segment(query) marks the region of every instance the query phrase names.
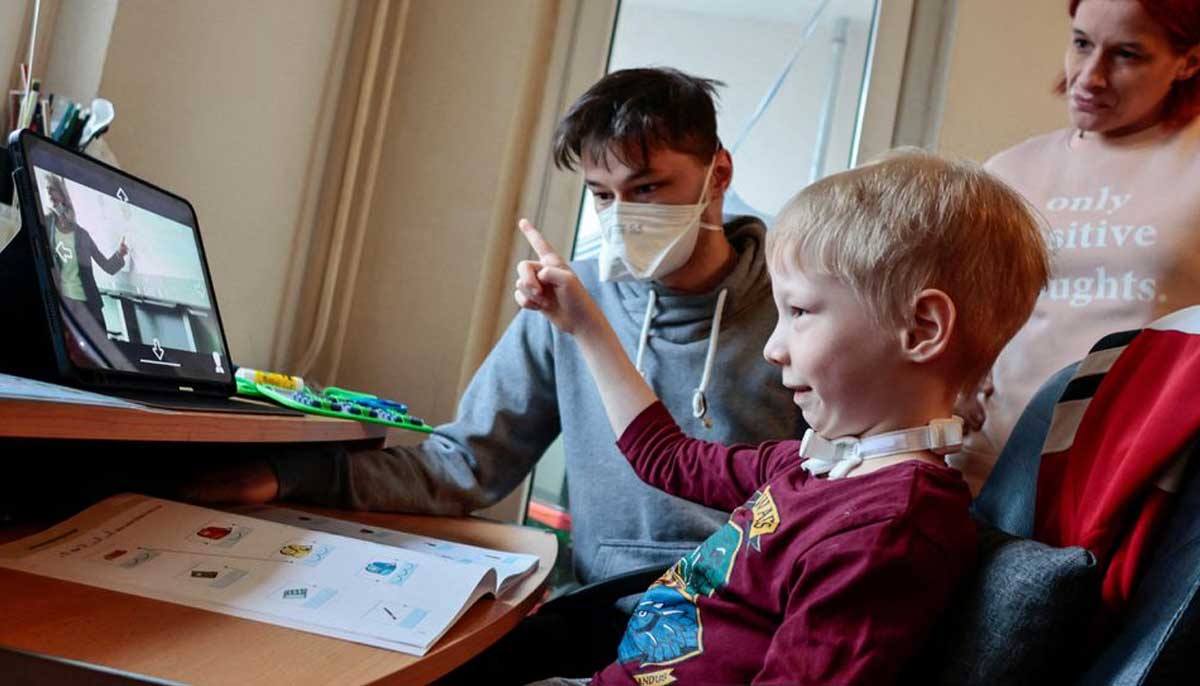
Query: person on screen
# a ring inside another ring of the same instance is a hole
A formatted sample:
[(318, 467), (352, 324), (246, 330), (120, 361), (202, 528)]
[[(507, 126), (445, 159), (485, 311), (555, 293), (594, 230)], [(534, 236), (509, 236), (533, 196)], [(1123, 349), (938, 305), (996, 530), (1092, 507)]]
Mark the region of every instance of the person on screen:
[(55, 175), (48, 175), (47, 191), (51, 204), (51, 211), (44, 217), (44, 224), (58, 270), (57, 286), (61, 297), (81, 303), (100, 325), (102, 330), (106, 329), (102, 312), (102, 299), (94, 277), (92, 263), (97, 263), (107, 274), (115, 274), (124, 266), (128, 248), (123, 238), (115, 253), (106, 257), (100, 250), (88, 231), (78, 224), (72, 201), (62, 178)]

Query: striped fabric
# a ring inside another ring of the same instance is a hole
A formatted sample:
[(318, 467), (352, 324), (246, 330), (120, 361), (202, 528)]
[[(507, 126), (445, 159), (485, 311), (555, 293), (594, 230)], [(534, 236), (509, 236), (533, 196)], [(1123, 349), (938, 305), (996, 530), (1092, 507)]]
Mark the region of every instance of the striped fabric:
[(1035, 514), (1035, 538), (1054, 546), (1085, 546), (1106, 566), (1101, 598), (1107, 611), (1118, 614), (1126, 607), (1159, 525), (1163, 521), (1173, 494), (1177, 492), (1191, 451), (1185, 450), (1200, 432), (1200, 402), (1195, 391), (1200, 384), (1200, 309), (1199, 305), (1176, 312), (1143, 329), (1109, 335), (1096, 344), (1080, 366), (1058, 401), (1042, 454)]

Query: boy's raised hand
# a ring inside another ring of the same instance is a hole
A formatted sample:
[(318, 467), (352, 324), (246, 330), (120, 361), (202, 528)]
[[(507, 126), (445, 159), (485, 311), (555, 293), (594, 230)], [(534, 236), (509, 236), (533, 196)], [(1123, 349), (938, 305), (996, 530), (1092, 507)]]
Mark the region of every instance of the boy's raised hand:
[(599, 307), (567, 264), (529, 221), (522, 219), (518, 225), (538, 256), (538, 261), (524, 261), (519, 264), (514, 298), (521, 307), (542, 312), (561, 331), (573, 335), (595, 381), (615, 435), (620, 436), (637, 415), (656, 400), (655, 395), (632, 363)]
[(542, 312), (555, 326), (565, 333), (574, 334), (591, 325), (604, 321), (602, 313), (568, 264), (554, 249), (528, 219), (521, 219), (518, 225), (523, 234), (538, 256), (538, 260), (526, 260), (518, 263), (514, 297), (517, 303), (523, 308)]

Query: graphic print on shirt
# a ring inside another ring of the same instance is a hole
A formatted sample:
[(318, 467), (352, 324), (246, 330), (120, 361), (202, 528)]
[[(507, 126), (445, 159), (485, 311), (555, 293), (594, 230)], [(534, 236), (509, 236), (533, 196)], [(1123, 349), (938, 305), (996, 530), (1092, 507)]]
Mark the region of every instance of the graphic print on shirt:
[[(1055, 256), (1055, 261), (1066, 269), (1051, 277), (1042, 296), (1057, 301), (1065, 301), (1073, 308), (1082, 308), (1098, 300), (1130, 302), (1152, 302), (1159, 298), (1157, 282), (1153, 275), (1141, 272), (1158, 261), (1144, 256), (1147, 251), (1154, 251), (1159, 242), (1159, 232), (1157, 226), (1129, 220), (1128, 211), (1120, 213), (1133, 199), (1133, 195), (1105, 185), (1094, 191), (1077, 195), (1060, 195), (1049, 198), (1042, 208), (1055, 223), (1046, 232), (1047, 245)], [(1098, 252), (1104, 255), (1088, 258), (1091, 252)]]
[[(697, 600), (701, 596), (710, 597), (727, 583), (743, 543), (748, 540), (754, 550), (759, 552), (761, 536), (772, 534), (780, 524), (778, 511), (768, 487), (761, 492), (756, 492), (746, 504), (736, 509), (726, 524), (664, 574), (643, 596), (633, 613), (619, 648), (618, 658), (621, 663), (637, 662), (641, 666), (657, 666), (677, 663), (703, 653), (703, 627)], [(656, 673), (657, 678), (670, 678), (670, 674)]]
[(754, 516), (749, 534), (749, 545), (756, 551), (761, 551), (761, 539), (763, 535), (774, 533), (780, 524), (778, 510), (768, 486), (761, 494), (756, 493), (748, 505)]

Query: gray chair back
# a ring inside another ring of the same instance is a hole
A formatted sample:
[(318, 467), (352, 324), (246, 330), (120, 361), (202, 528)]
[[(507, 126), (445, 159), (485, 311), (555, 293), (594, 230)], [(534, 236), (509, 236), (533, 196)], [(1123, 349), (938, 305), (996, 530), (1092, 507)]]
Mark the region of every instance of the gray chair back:
[[(1090, 665), (1078, 682), (1082, 686), (1163, 686), (1195, 682), (1200, 637), (1200, 455), (1200, 439), (1187, 448), (1192, 454), (1190, 469), (1133, 598), (1129, 610), (1116, 636)], [(974, 505), (976, 515), (1012, 535), (1032, 537), (1041, 452), (1057, 401), (1079, 365), (1074, 364), (1056, 373), (1039, 390), (1024, 411)]]

